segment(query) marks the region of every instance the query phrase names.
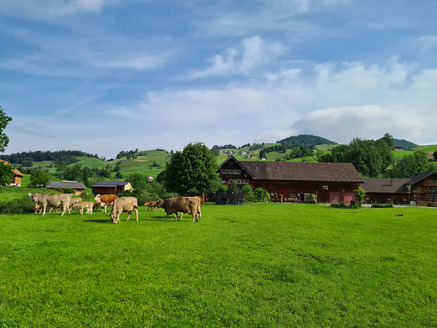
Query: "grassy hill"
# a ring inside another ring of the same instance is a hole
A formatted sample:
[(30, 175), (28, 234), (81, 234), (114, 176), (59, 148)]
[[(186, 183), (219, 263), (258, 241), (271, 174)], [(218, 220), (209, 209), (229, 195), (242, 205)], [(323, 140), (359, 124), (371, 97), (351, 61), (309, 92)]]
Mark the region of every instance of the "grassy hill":
[[(83, 156), (75, 157), (78, 161), (68, 166), (80, 165), (91, 169), (95, 168), (100, 170), (105, 169), (109, 170), (111, 175), (110, 179), (115, 179), (115, 168), (119, 165), (119, 171), (123, 179), (127, 179), (130, 175), (135, 173), (143, 175), (156, 177), (165, 167), (171, 156), (171, 154), (163, 150), (138, 151), (133, 158), (125, 156), (114, 160), (108, 161), (95, 157), (87, 157)], [(249, 145), (244, 147), (231, 149), (221, 149), (216, 158), (218, 166), (222, 164), (231, 153), (239, 161), (248, 160), (255, 161), (260, 160), (259, 156), (261, 149), (251, 150), (251, 146)], [(437, 145), (429, 145), (425, 146), (417, 146), (407, 151), (393, 151), (394, 159), (399, 159), (405, 156), (410, 155), (419, 150), (432, 153), (437, 151)], [(57, 174), (55, 161), (34, 161), (32, 168), (48, 170), (52, 174)], [(285, 153), (277, 152), (268, 152), (265, 156), (267, 161), (273, 161), (282, 159), (292, 151), (288, 148)], [(332, 144), (324, 144), (322, 145), (316, 145), (315, 149), (324, 152), (328, 152), (338, 145)], [(307, 157), (291, 159), (291, 161), (298, 162), (303, 161), (312, 162), (316, 161), (315, 156), (305, 156)], [(280, 145), (279, 143), (267, 143), (261, 145), (265, 148)], [(26, 186), (29, 181), (28, 175), (26, 175), (22, 185)], [(255, 156), (250, 158), (249, 155)]]

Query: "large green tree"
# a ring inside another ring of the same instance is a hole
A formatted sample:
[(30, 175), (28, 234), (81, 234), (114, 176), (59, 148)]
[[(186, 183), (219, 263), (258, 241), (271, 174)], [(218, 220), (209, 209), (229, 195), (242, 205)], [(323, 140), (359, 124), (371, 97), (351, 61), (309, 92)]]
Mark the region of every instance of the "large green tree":
[(46, 187), (49, 183), (52, 178), (52, 176), (47, 172), (43, 170), (34, 170), (30, 177), (30, 185), (34, 187), (42, 186)]
[(6, 115), (0, 105), (0, 152), (4, 152), (9, 142), (9, 139), (3, 131), (6, 127), (8, 123), (12, 120), (12, 118)]
[(10, 182), (14, 179), (14, 174), (12, 165), (6, 164), (5, 164), (2, 162), (0, 162), (0, 185), (4, 185)]
[(424, 173), (432, 170), (430, 164), (427, 159), (426, 153), (422, 151), (415, 151), (414, 154), (406, 156), (398, 160), (396, 164), (393, 165), (393, 169), (388, 172), (390, 177), (402, 178), (409, 177), (417, 173)]
[(168, 191), (177, 193), (181, 195), (198, 195), (213, 192), (217, 190), (219, 182), (218, 166), (215, 157), (207, 147), (202, 143), (190, 143), (185, 147), (183, 151), (174, 153), (171, 157), (160, 177)]
[(390, 134), (385, 134), (383, 138), (376, 140), (363, 140), (356, 138), (351, 141), (349, 145), (340, 145), (332, 149), (330, 153), (321, 156), (321, 161), (326, 162), (336, 162), (353, 163), (358, 172), (364, 176), (373, 177), (377, 177), (382, 176), (385, 172), (386, 168), (394, 162), (394, 158), (392, 153), (393, 147), (393, 139)]

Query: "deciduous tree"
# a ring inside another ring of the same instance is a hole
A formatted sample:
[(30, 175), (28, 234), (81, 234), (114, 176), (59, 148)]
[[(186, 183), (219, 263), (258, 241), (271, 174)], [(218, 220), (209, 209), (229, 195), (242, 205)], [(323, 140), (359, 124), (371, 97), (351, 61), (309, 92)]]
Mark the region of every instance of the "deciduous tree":
[(168, 191), (177, 193), (181, 195), (197, 195), (216, 191), (219, 183), (218, 167), (214, 156), (208, 148), (202, 143), (190, 143), (185, 147), (183, 151), (174, 153), (171, 157), (160, 177)]

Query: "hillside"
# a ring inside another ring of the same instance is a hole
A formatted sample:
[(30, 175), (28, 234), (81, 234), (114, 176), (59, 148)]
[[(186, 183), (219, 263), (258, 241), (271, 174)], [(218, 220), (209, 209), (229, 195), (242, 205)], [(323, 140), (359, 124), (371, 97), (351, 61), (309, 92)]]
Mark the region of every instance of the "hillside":
[[(40, 169), (45, 170), (54, 175), (59, 174), (58, 163), (62, 161), (68, 168), (86, 168), (92, 171), (90, 181), (103, 180), (126, 179), (132, 174), (138, 174), (156, 177), (165, 167), (171, 156), (167, 151), (159, 149), (155, 150), (136, 150), (134, 151), (122, 151), (118, 154), (116, 159), (106, 160), (97, 156), (79, 151), (35, 152), (30, 152), (8, 155), (0, 155), (0, 158), (8, 160), (17, 168), (25, 174), (30, 174), (31, 170)], [(329, 153), (332, 148), (338, 145), (334, 142), (321, 137), (308, 135), (301, 135), (283, 139), (275, 143), (247, 144), (240, 147), (230, 144), (222, 146), (215, 145), (211, 150), (216, 156), (218, 166), (231, 154), (240, 161), (249, 160), (261, 160), (260, 155), (267, 161), (300, 161), (315, 162), (321, 154)], [(398, 159), (411, 154), (418, 150), (432, 153), (437, 151), (437, 145), (421, 146), (416, 146), (407, 151), (393, 151), (394, 158)], [(394, 139), (395, 144), (406, 148), (415, 145), (402, 139)], [(299, 148), (308, 154), (297, 156), (293, 152), (299, 151)]]

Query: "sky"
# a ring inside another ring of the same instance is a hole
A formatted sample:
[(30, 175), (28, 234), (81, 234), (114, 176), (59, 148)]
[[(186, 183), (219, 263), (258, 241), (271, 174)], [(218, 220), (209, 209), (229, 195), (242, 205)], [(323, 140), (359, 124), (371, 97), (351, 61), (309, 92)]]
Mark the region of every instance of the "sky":
[(433, 0), (190, 0), (0, 0), (0, 106), (12, 120), (4, 131), (11, 141), (3, 154), (31, 151), (81, 150), (107, 159), (114, 158), (121, 150), (182, 150), (188, 143), (203, 142), (206, 146), (271, 142), (301, 134), (317, 135), (338, 143), (348, 143), (355, 138), (377, 140), (389, 132), (394, 138), (407, 140), (420, 145), (437, 144), (437, 1)]

